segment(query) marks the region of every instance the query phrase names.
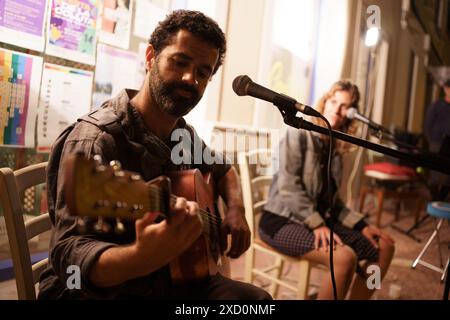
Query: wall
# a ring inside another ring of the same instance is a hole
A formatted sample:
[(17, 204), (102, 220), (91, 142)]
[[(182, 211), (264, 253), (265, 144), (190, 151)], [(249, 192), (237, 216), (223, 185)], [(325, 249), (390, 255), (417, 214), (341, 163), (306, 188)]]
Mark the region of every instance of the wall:
[[(423, 33), (418, 29), (413, 31), (409, 29), (403, 30), (400, 23), (402, 12), (402, 2), (386, 0), (351, 0), (349, 5), (350, 11), (350, 26), (352, 36), (347, 44), (347, 53), (342, 76), (348, 76), (357, 83), (361, 91), (362, 96), (360, 108), (363, 112), (366, 105), (367, 68), (368, 60), (371, 50), (376, 53), (375, 58), (380, 64), (381, 47), (372, 49), (366, 48), (364, 43), (368, 14), (366, 10), (369, 5), (376, 5), (380, 7), (381, 29), (381, 35), (384, 50), (388, 49), (387, 58), (387, 65), (379, 66), (377, 77), (385, 77), (384, 88), (375, 88), (381, 94), (376, 98), (378, 110), (372, 110), (371, 117), (377, 116), (376, 121), (391, 129), (398, 128), (407, 129), (407, 122), (409, 110), (410, 57), (411, 51), (418, 53), (418, 64), (415, 93), (412, 99), (411, 122), (410, 126), (416, 132), (421, 132), (423, 115), (426, 72), (423, 62), (424, 58), (423, 45)], [(341, 188), (342, 196), (348, 199), (348, 204), (357, 209), (360, 185), (364, 182), (362, 172), (362, 166), (368, 162), (367, 156), (377, 155), (366, 150), (361, 150), (361, 156), (354, 152), (345, 155), (344, 162), (343, 181), (350, 181), (350, 184)], [(354, 170), (354, 179), (349, 179), (352, 170)], [(382, 83), (381, 79), (376, 79), (377, 83)], [(361, 157), (361, 163), (355, 160)], [(380, 72), (383, 68), (385, 72)]]
[(253, 78), (257, 77), (259, 63), (260, 43), (262, 35), (262, 31), (265, 1), (257, 0), (230, 0), (229, 7), (229, 17), (227, 31), (228, 50), (226, 60), (223, 67), (223, 80), (218, 121), (236, 124), (251, 125), (252, 123), (254, 104), (254, 99), (249, 97), (239, 97), (232, 91), (232, 83), (235, 77), (241, 74), (246, 74)]
[[(420, 132), (422, 128), (425, 93), (426, 69), (424, 62), (425, 58), (424, 41), (425, 34), (416, 20), (412, 16), (408, 19), (410, 27), (403, 30), (400, 23), (402, 12), (402, 1), (380, 0), (350, 0), (350, 23), (354, 32), (353, 37), (347, 44), (347, 53), (342, 76), (349, 76), (356, 80), (366, 66), (362, 65), (367, 61), (361, 60), (361, 50), (357, 50), (364, 39), (366, 28), (366, 20), (368, 16), (365, 9), (370, 5), (376, 5), (380, 7), (382, 37), (389, 47), (384, 102), (381, 123), (387, 127), (396, 127), (411, 130), (415, 132)], [(412, 99), (411, 121), (408, 128), (409, 98), (410, 90), (411, 52), (417, 54), (418, 64), (415, 93)], [(363, 83), (357, 84), (364, 88)]]
[[(279, 116), (278, 111), (267, 108), (249, 97), (238, 97), (231, 89), (232, 82), (237, 75), (247, 74), (255, 81), (269, 86), (275, 90), (275, 84), (266, 83), (269, 72), (262, 58), (271, 56), (271, 52), (260, 52), (266, 50), (273, 50), (269, 39), (271, 30), (266, 28), (271, 25), (273, 11), (269, 0), (254, 0), (246, 1), (230, 0), (228, 26), (227, 31), (228, 51), (224, 67), (222, 94), (218, 121), (237, 124), (252, 125), (275, 128), (285, 125), (273, 118)], [(318, 34), (314, 39), (316, 48), (315, 59), (307, 69), (310, 74), (315, 72), (310, 84), (302, 82), (301, 89), (306, 92), (299, 95), (291, 93), (295, 98), (304, 103), (314, 104), (323, 91), (339, 78), (342, 72), (348, 29), (348, 8), (350, 1), (319, 0), (321, 20), (317, 22)], [(293, 41), (299, 41), (304, 39), (295, 40), (305, 32), (302, 28), (301, 12), (299, 14), (299, 21), (292, 21), (292, 28), (290, 36)], [(302, 68), (292, 71), (298, 73), (304, 72)], [(310, 90), (310, 86), (315, 89)]]
[[(428, 61), (436, 63), (436, 56), (440, 57), (444, 62), (450, 58), (450, 43), (444, 34), (438, 40), (434, 31), (433, 8), (437, 1), (416, 0), (410, 3), (410, 9), (402, 25), (402, 1), (380, 0), (350, 0), (350, 25), (353, 25), (353, 39), (349, 39), (343, 71), (344, 76), (348, 75), (364, 88), (364, 84), (360, 81), (364, 73), (367, 61), (362, 57), (363, 53), (361, 42), (364, 38), (367, 17), (366, 8), (370, 5), (376, 5), (380, 7), (382, 37), (389, 47), (384, 96), (380, 97), (382, 111), (378, 110), (381, 115), (379, 122), (390, 129), (397, 128), (409, 131), (418, 134), (422, 133), (425, 111), (429, 100), (436, 95), (427, 91)], [(361, 164), (355, 182), (348, 190), (352, 190), (353, 202), (357, 199), (362, 175)], [(349, 154), (346, 158), (347, 169), (344, 173), (344, 180), (349, 174), (348, 168), (353, 166), (355, 159), (354, 154)], [(431, 48), (437, 49), (437, 53), (428, 51), (425, 44), (426, 32), (431, 34)], [(420, 23), (418, 19), (412, 11), (413, 2), (421, 12), (424, 22)], [(415, 58), (416, 65), (415, 76), (413, 72), (413, 62)], [(367, 163), (366, 152), (364, 150), (363, 163)], [(411, 83), (415, 84), (411, 88)]]
[[(408, 28), (401, 28), (402, 1), (376, 0), (370, 1), (362, 1), (362, 11), (364, 14), (366, 6), (375, 4), (379, 6), (381, 11), (381, 27), (383, 34), (383, 38), (389, 43), (389, 51), (386, 83), (382, 123), (386, 126), (391, 128), (395, 127), (418, 133), (422, 132), (422, 128), (424, 112), (426, 106), (425, 97), (427, 71), (425, 63), (426, 59), (426, 51), (424, 48), (425, 33), (417, 20), (411, 12), (408, 17)], [(417, 61), (417, 75), (415, 79), (415, 85), (412, 91), (410, 87), (412, 74), (412, 67), (415, 54)], [(364, 30), (365, 26), (363, 22), (360, 30)], [(356, 38), (359, 33), (355, 33)]]

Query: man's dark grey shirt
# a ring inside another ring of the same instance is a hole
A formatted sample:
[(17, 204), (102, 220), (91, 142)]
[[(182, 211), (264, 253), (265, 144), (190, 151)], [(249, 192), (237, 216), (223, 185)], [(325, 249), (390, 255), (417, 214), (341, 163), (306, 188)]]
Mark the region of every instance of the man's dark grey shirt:
[[(221, 154), (212, 152), (198, 136), (194, 129), (182, 119), (178, 121), (176, 129), (186, 129), (190, 138), (189, 145), (191, 150), (182, 149), (191, 157), (190, 163), (174, 164), (171, 160), (171, 152), (178, 142), (163, 141), (147, 129), (138, 111), (130, 103), (130, 99), (138, 92), (133, 90), (123, 90), (114, 98), (106, 102), (101, 108), (113, 108), (128, 139), (134, 144), (142, 147), (139, 153), (131, 152), (122, 140), (118, 141), (111, 135), (95, 125), (85, 121), (78, 122), (65, 141), (58, 168), (52, 172), (50, 166), (47, 175), (57, 175), (57, 185), (48, 182), (50, 212), (53, 224), (48, 267), (40, 277), (39, 299), (76, 298), (82, 299), (91, 298), (116, 298), (164, 296), (163, 289), (171, 284), (167, 266), (145, 277), (132, 280), (117, 287), (104, 290), (95, 287), (89, 281), (88, 276), (92, 267), (102, 252), (112, 247), (131, 243), (135, 240), (134, 223), (125, 221), (126, 231), (121, 237), (113, 234), (79, 233), (77, 226), (77, 219), (69, 215), (63, 192), (65, 161), (70, 154), (81, 152), (89, 158), (99, 154), (105, 163), (120, 159), (123, 169), (137, 172), (147, 181), (171, 171), (197, 168), (204, 172), (211, 172), (216, 183), (224, 176), (231, 166)], [(200, 141), (203, 153), (215, 155), (222, 163), (210, 164), (202, 163), (194, 164), (193, 141)], [(81, 289), (69, 289), (66, 282), (72, 274), (67, 272), (69, 265), (79, 266), (81, 271)], [(53, 148), (49, 159), (56, 156)], [(53, 211), (50, 205), (54, 204)], [(54, 195), (50, 190), (55, 190)]]

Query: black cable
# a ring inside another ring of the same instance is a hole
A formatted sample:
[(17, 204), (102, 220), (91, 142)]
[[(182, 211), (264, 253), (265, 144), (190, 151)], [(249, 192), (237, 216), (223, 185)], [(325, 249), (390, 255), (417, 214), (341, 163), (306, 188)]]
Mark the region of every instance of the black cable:
[(337, 294), (337, 290), (334, 272), (333, 256), (334, 246), (334, 237), (333, 239), (334, 231), (334, 218), (335, 220), (334, 213), (334, 205), (331, 182), (331, 168), (333, 145), (333, 135), (331, 126), (327, 119), (323, 116), (320, 118), (326, 123), (329, 133), (329, 147), (327, 169), (327, 186), (329, 202), (330, 224), (329, 222), (330, 230), (330, 262), (329, 260), (330, 267), (330, 271), (333, 289), (334, 299), (338, 300)]
[[(334, 227), (333, 196), (331, 192), (331, 165), (333, 145), (333, 131), (329, 122), (323, 115), (319, 114), (320, 118), (327, 124), (328, 134), (330, 138), (328, 159), (327, 170), (327, 180), (329, 201), (330, 223), (330, 271), (333, 289), (334, 299), (337, 300), (337, 294), (336, 283), (334, 273), (333, 254), (334, 248), (333, 239)], [(294, 127), (298, 129), (302, 128), (303, 119), (301, 118), (296, 118), (296, 113), (290, 113), (277, 106), (283, 117), (285, 123)], [(309, 131), (311, 129), (305, 128)]]

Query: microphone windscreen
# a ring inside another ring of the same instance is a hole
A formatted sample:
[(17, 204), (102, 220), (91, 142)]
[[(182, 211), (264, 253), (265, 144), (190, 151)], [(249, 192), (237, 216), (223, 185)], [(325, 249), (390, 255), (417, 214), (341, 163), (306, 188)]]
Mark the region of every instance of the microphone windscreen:
[(346, 113), (346, 118), (351, 119), (352, 119), (356, 116), (358, 112), (357, 109), (352, 107), (353, 108), (349, 108)]
[(251, 78), (246, 75), (242, 75), (238, 76), (233, 80), (232, 87), (234, 91), (238, 96), (242, 96), (247, 95), (247, 89), (249, 84), (253, 82), (252, 81)]

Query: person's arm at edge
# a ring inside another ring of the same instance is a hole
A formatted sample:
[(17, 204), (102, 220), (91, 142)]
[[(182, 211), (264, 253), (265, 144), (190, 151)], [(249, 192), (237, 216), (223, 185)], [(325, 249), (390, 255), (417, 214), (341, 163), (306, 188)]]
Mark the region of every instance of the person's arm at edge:
[(232, 258), (237, 258), (249, 248), (251, 235), (248, 224), (245, 217), (245, 211), (243, 202), (242, 191), (238, 174), (235, 168), (231, 167), (219, 181), (218, 188), (219, 193), (225, 202), (227, 209), (222, 229), (221, 244), (223, 249), (225, 249), (227, 244), (227, 234), (231, 234), (232, 238), (231, 246), (228, 255)]

